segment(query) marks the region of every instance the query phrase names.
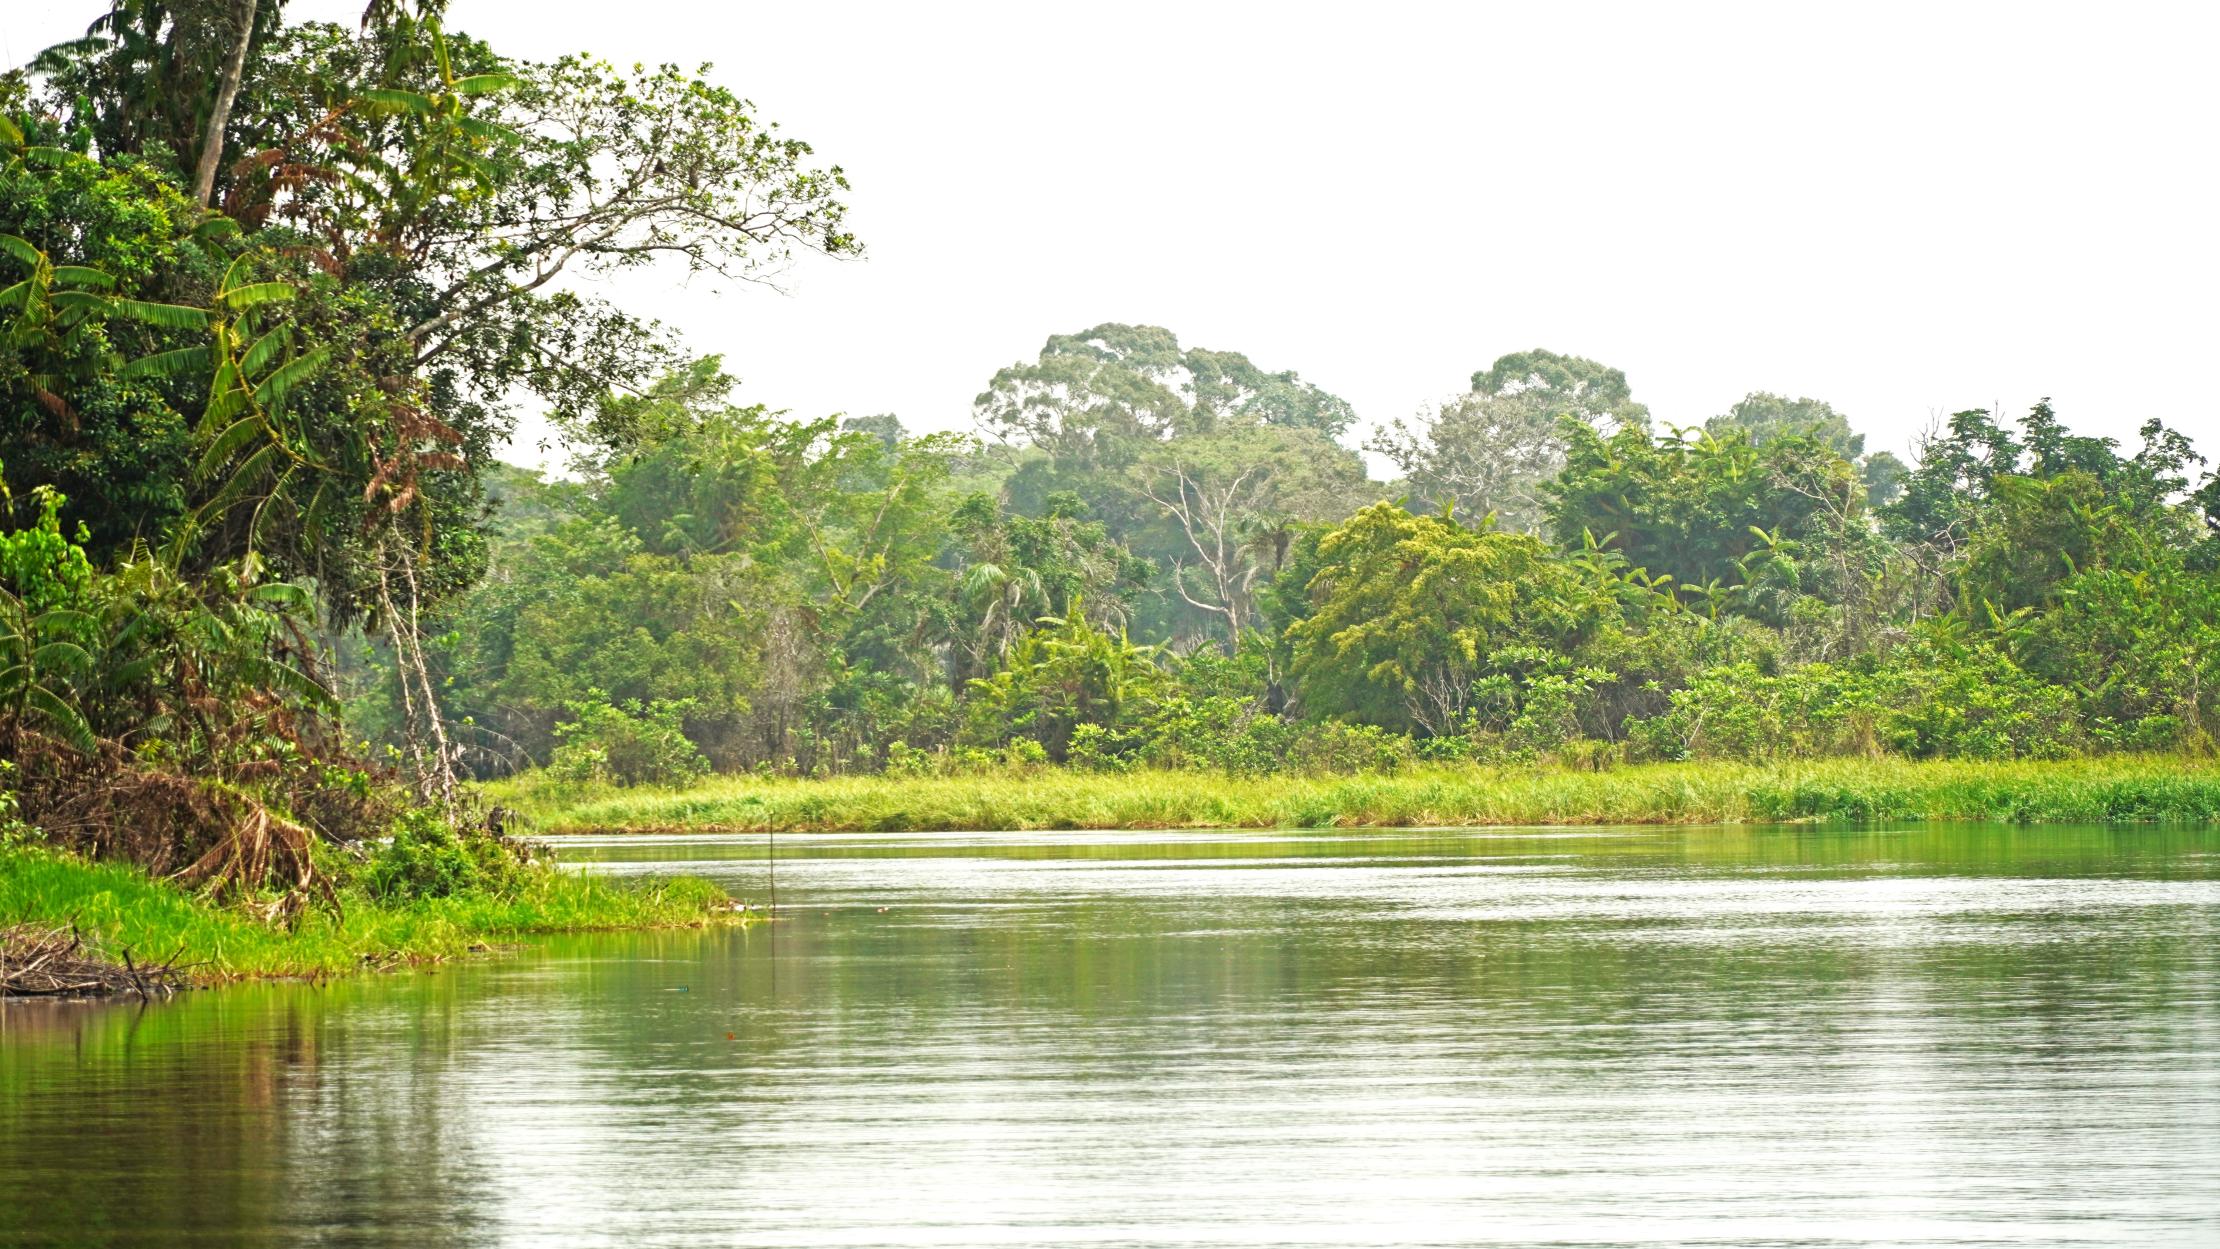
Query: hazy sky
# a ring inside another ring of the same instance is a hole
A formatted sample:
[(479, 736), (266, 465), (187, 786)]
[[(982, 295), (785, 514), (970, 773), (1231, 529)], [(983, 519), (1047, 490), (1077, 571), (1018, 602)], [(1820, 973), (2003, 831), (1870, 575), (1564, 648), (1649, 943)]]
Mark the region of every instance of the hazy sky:
[[(728, 359), (748, 398), (805, 413), (894, 411), (913, 428), (967, 428), (971, 400), (998, 367), (1035, 354), (1046, 336), (1113, 320), (1165, 325), (1188, 344), (1240, 351), (1348, 397), (1369, 425), (1449, 395), (1500, 353), (1542, 345), (1620, 366), (1660, 419), (1691, 424), (1758, 388), (1828, 399), (1883, 446), (1901, 446), (1937, 412), (2053, 396), (2072, 425), (2121, 437), (2160, 414), (2220, 455), (2220, 402), (2207, 370), (2219, 341), (2220, 78), (2208, 64), (2220, 27), (2215, 6), (1673, 5), (757, 5), (655, 1), (453, 0), (450, 22), (519, 57), (589, 49), (613, 60), (700, 62), (850, 174), (861, 261), (803, 260), (778, 292), (640, 275), (610, 292)], [(0, 37), (11, 64), (84, 26), (98, 0), (5, 0)], [(363, 0), (294, 0), (293, 17), (357, 17)]]

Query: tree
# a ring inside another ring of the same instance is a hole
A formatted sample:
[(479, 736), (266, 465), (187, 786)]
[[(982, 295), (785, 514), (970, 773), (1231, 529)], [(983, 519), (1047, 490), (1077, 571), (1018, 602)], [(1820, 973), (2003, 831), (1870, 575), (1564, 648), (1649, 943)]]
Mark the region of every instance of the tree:
[(1424, 411), (1411, 424), (1398, 420), (1380, 430), (1365, 446), (1395, 462), (1418, 501), (1478, 523), (1491, 513), (1504, 528), (1528, 532), (1540, 530), (1548, 503), (1541, 487), (1563, 467), (1565, 444), (1560, 418), (1569, 417), (1593, 429), (1608, 432), (1626, 427), (1647, 428), (1647, 408), (1633, 400), (1624, 373), (1593, 361), (1538, 349), (1502, 356), (1490, 368), (1474, 373), (1470, 392)]
[[(1730, 605), (1752, 606), (1775, 589), (1803, 584), (1797, 561), (1818, 555), (1862, 530), (1862, 488), (1852, 467), (1825, 443), (1801, 434), (1777, 435), (1759, 447), (1745, 434), (1652, 437), (1644, 428), (1626, 427), (1607, 439), (1577, 420), (1567, 420), (1564, 431), (1569, 447), (1565, 470), (1549, 487), (1551, 529), (1560, 543), (1573, 548), (1591, 539), (1653, 575), (1670, 574), (1681, 597), (1711, 614)], [(1778, 620), (1780, 606), (1760, 613)]]
[(1586, 358), (1567, 356), (1541, 349), (1500, 356), (1488, 369), (1476, 372), (1470, 381), (1473, 393), (1496, 397), (1524, 395), (1560, 415), (1571, 416), (1599, 430), (1647, 424), (1648, 408), (1634, 400), (1624, 372)]
[(970, 683), (973, 698), (966, 734), (973, 743), (1001, 745), (1023, 737), (1039, 743), (1049, 759), (1061, 762), (1067, 757), (1074, 732), (1083, 724), (1113, 729), (1121, 726), (1167, 683), (1157, 660), (1160, 648), (1133, 644), (1122, 632), (1115, 636), (1090, 625), (1076, 602), (1062, 618), (1047, 617), (1019, 643), (1000, 672)]
[(1842, 415), (1824, 401), (1807, 398), (1791, 399), (1767, 392), (1751, 392), (1726, 412), (1707, 421), (1704, 429), (1722, 440), (1738, 430), (1754, 445), (1762, 445), (1774, 437), (1798, 434), (1829, 446), (1840, 457), (1854, 463), (1863, 455), (1865, 440)]
[(279, 3), (259, 4), (252, 0), (114, 0), (81, 38), (44, 51), (32, 66), (52, 79), (51, 97), (70, 132), (83, 136), (103, 160), (129, 154), (171, 163), (180, 184), (191, 186), (193, 203), (206, 208), (215, 196), (236, 97), (252, 55), (266, 47), (280, 27)]
[(2117, 744), (2128, 749), (2210, 749), (2220, 725), (2220, 578), (2198, 573), (2169, 558), (2144, 569), (2101, 569), (2079, 572), (2056, 585), (2053, 606), (2011, 633), (2028, 669), (2058, 685), (2074, 688), (2094, 722), (2118, 737)]
[(1881, 514), (1885, 531), (1901, 542), (1928, 544), (1953, 553), (1963, 542), (1974, 514), (1988, 497), (1992, 483), (1999, 476), (2017, 470), (2022, 445), (1987, 410), (1975, 409), (1953, 413), (1943, 428), (1923, 434), (1915, 448), (1915, 466), (1905, 478), (1901, 495)]
[(1315, 610), (1289, 627), (1297, 692), (1307, 713), (1438, 735), (1457, 732), (1475, 697), (1474, 683), (1491, 671), (1492, 657), (1505, 648), (1531, 645), (1570, 652), (1619, 609), (1532, 535), (1472, 531), (1439, 516), (1415, 516), (1390, 503), (1367, 506), (1319, 541), (1310, 593)]
[[(558, 278), (665, 261), (729, 279), (763, 280), (801, 251), (851, 255), (858, 245), (843, 226), (845, 179), (731, 93), (671, 66), (620, 71), (585, 57), (523, 64), (443, 27), (439, 3), (373, 4), (362, 31), (276, 22), (276, 5), (234, 0), (122, 0), (87, 38), (46, 53), (35, 122), (12, 122), (0, 141), (41, 153), (66, 136), (98, 159), (14, 158), (0, 166), (0, 230), (51, 256), (56, 273), (99, 272), (108, 310), (71, 339), (72, 370), (0, 368), (0, 387), (33, 377), (68, 378), (70, 393), (11, 407), (9, 437), (40, 449), (9, 470), (73, 469), (98, 453), (110, 475), (134, 457), (108, 454), (151, 426), (157, 481), (112, 480), (78, 470), (74, 504), (109, 527), (112, 544), (157, 540), (191, 571), (253, 556), (282, 576), (314, 578), (328, 623), (344, 630), (372, 620), (391, 642), (433, 786), (452, 793), (451, 753), (423, 645), (420, 621), (484, 567), (481, 475), (518, 392), (539, 396), (560, 423), (588, 423), (602, 395), (646, 386), (673, 354), (650, 325), (557, 287)], [(840, 580), (875, 577), (869, 551)]]
[(957, 632), (963, 654), (955, 669), (962, 678), (983, 676), (994, 670), (1040, 618), (1067, 618), (1081, 601), (1089, 604), (1096, 620), (1123, 630), (1130, 617), (1130, 599), (1149, 579), (1150, 567), (1109, 536), (1103, 524), (1087, 519), (1085, 504), (1074, 494), (1051, 498), (1045, 515), (1036, 518), (1007, 512), (989, 495), (974, 492), (957, 505), (952, 516), (959, 595)]
[(1332, 439), (1355, 419), (1349, 404), (1288, 372), (1267, 374), (1239, 353), (1181, 348), (1172, 332), (1159, 327), (1107, 323), (1078, 334), (1051, 336), (1034, 362), (1015, 364), (999, 371), (974, 403), (975, 416), (983, 431), (1002, 441), (1041, 448), (1063, 464), (1123, 468), (1150, 442), (1213, 432), (1223, 426), (1265, 426), (1312, 429)]
[(1134, 468), (1135, 489), (1173, 523), (1180, 539), (1169, 558), (1171, 588), (1189, 607), (1221, 621), (1226, 650), (1237, 653), (1253, 621), (1253, 597), (1259, 578), (1276, 570), (1285, 557), (1285, 542), (1292, 524), (1341, 517), (1366, 485), (1362, 468), (1355, 457), (1317, 433), (1301, 427), (1255, 426), (1173, 441), (1153, 451)]
[(212, 201), (217, 171), (224, 152), (225, 134), (244, 70), (246, 59), (256, 32), (257, 0), (234, 0), (236, 30), (230, 53), (224, 60), (197, 160), (192, 192), (194, 202), (205, 209)]
[(1980, 616), (1985, 601), (2007, 612), (2048, 602), (2061, 580), (2074, 572), (2195, 546), (2200, 528), (2192, 507), (2183, 506), (2198, 457), (2187, 439), (2155, 419), (2141, 426), (2141, 445), (2133, 456), (2122, 456), (2113, 440), (2071, 435), (2046, 398), (2032, 407), (2015, 436), (1985, 410), (1962, 411), (1920, 441), (1918, 465), (1906, 475), (1903, 494), (1880, 511), (1883, 529), (1938, 586), (1960, 591), (1959, 606)]
[(2137, 525), (2130, 509), (2109, 501), (2097, 476), (2075, 467), (2049, 475), (2000, 474), (1991, 484), (1991, 497), (1968, 536), (1959, 571), (1960, 601), (1980, 619), (1992, 612), (2003, 616), (2023, 608), (2038, 608), (2053, 604), (2063, 583), (2076, 574), (2110, 568), (2145, 569), (2167, 549), (2163, 537)]

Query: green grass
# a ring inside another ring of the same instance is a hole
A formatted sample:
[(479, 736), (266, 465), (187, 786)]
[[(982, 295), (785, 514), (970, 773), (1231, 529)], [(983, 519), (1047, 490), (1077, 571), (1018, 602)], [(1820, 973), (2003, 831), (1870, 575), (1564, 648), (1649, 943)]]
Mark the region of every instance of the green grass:
[(304, 916), (291, 932), (264, 923), (240, 908), (214, 905), (126, 865), (98, 864), (37, 847), (0, 848), (0, 926), (27, 922), (78, 926), (97, 949), (114, 959), (127, 950), (139, 961), (175, 959), (203, 983), (257, 976), (316, 977), (400, 963), (441, 959), (538, 933), (673, 926), (705, 923), (730, 900), (712, 883), (692, 877), (637, 883), (553, 871), (537, 872), (510, 897), (470, 895), (384, 906), (359, 895), (347, 896), (341, 918), (319, 910)]
[(1276, 827), (1734, 823), (1817, 821), (1942, 820), (2085, 823), (2143, 822), (2204, 823), (2220, 820), (2220, 761), (2177, 757), (2109, 757), (2061, 761), (1830, 760), (1772, 764), (1649, 764), (1588, 773), (1546, 768), (1440, 767), (1387, 775), (1344, 777), (1230, 777), (1204, 772), (1080, 773), (1049, 769), (1030, 774), (912, 778), (858, 777), (810, 780), (719, 777), (682, 790), (576, 788), (529, 776), (489, 787), (488, 799), (521, 812), (540, 832), (1021, 830)]

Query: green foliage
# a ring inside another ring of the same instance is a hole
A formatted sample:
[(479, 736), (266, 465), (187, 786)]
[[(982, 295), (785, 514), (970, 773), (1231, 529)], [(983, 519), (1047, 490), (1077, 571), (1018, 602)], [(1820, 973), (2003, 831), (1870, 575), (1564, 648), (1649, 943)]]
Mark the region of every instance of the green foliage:
[(1559, 650), (1575, 649), (1619, 609), (1537, 539), (1524, 534), (1476, 533), (1441, 517), (1414, 516), (1388, 504), (1365, 508), (1318, 542), (1318, 570), (1310, 584), (1315, 610), (1288, 630), (1294, 645), (1292, 671), (1300, 699), (1313, 714), (1352, 719), (1392, 729), (1416, 728), (1434, 734), (1452, 733), (1474, 701), (1474, 682), (1488, 674), (1490, 657), (1509, 646), (1527, 645)]
[(1851, 466), (1824, 443), (1804, 434), (1779, 434), (1755, 445), (1747, 433), (1653, 438), (1646, 429), (1627, 427), (1607, 439), (1581, 424), (1566, 423), (1567, 467), (1550, 488), (1550, 527), (1560, 543), (1576, 548), (1588, 535), (1650, 573), (1671, 576), (1685, 602), (1714, 617), (1738, 593), (1761, 593), (1767, 576), (1793, 587), (1801, 583), (1800, 561), (1862, 525), (1863, 491)]
[(1774, 759), (1893, 753), (1915, 758), (2062, 758), (2089, 745), (2073, 692), (2040, 680), (1989, 646), (1928, 645), (1909, 648), (1882, 664), (1863, 668), (1819, 663), (1768, 675), (1747, 664), (1707, 670), (1670, 694), (1669, 711), (1628, 724), (1630, 742), (1646, 757), (1669, 759)]
[(1927, 761), (1855, 759), (1750, 763), (1651, 763), (1601, 769), (1457, 764), (1411, 766), (1395, 775), (1217, 777), (1202, 782), (1193, 772), (1138, 770), (1108, 776), (1056, 768), (1023, 776), (845, 777), (826, 779), (722, 777), (678, 793), (640, 790), (587, 793), (524, 779), (502, 785), (494, 795), (551, 831), (661, 830), (705, 826), (737, 831), (909, 831), (1092, 828), (1175, 829), (1687, 824), (1955, 820), (2025, 823), (2208, 823), (2220, 818), (2220, 769), (2208, 758), (2125, 756), (2061, 761)]
[[(33, 492), (37, 513), (29, 529), (0, 529), (0, 713), (14, 723), (35, 722), (65, 737), (81, 750), (91, 749), (92, 729), (79, 704), (77, 684), (90, 675), (91, 659), (85, 648), (90, 622), (84, 612), (94, 574), (83, 547), (61, 534), (59, 516), (64, 497), (47, 486)], [(12, 501), (0, 483), (0, 517), (4, 517)], [(0, 735), (10, 736), (11, 724), (0, 723)]]
[[(1354, 419), (1348, 404), (1289, 373), (1267, 375), (1239, 354), (1186, 349), (1165, 329), (1112, 324), (1050, 339), (1036, 362), (1002, 369), (975, 402), (975, 417), (1009, 469), (1002, 497), (1011, 511), (1030, 516), (1073, 510), (1060, 500), (1075, 500), (1151, 574), (1141, 579), (1153, 593), (1134, 596), (1131, 624), (1183, 645), (1208, 636), (1231, 650), (1245, 644), (1255, 584), (1274, 567), (1275, 536), (1292, 524), (1338, 519), (1374, 496), (1359, 457), (1335, 439)], [(1107, 615), (1115, 605), (1098, 593), (1092, 600)]]
[(1723, 414), (1706, 421), (1705, 431), (1721, 441), (1741, 432), (1753, 445), (1761, 445), (1780, 436), (1800, 436), (1822, 443), (1842, 458), (1855, 463), (1863, 453), (1865, 440), (1833, 406), (1818, 399), (1788, 397), (1764, 392), (1752, 392)]
[(405, 902), (430, 898), (444, 898), (485, 888), (487, 872), (446, 823), (429, 811), (409, 811), (394, 822), (390, 838), (377, 848), (359, 872), (359, 885), (370, 897), (386, 902)]
[(1958, 577), (1961, 600), (1972, 610), (2006, 615), (2024, 608), (2046, 607), (2055, 602), (2060, 585), (2079, 572), (2117, 568), (2135, 570), (2148, 565), (2154, 536), (2119, 503), (2109, 501), (2098, 477), (2082, 469), (2069, 469), (2051, 477), (2036, 477), (2002, 474), (1991, 480), (1989, 505), (1970, 530)]
[(548, 770), (569, 782), (603, 782), (622, 786), (646, 784), (678, 785), (709, 771), (708, 761), (685, 735), (682, 722), (695, 705), (691, 699), (612, 703), (598, 691), (591, 691), (587, 698), (565, 704), (575, 719), (558, 724), (554, 730), (558, 740)]
[[(122, 5), (0, 89), (0, 502), (0, 742), (16, 760), (12, 815), (221, 888), (311, 890), (329, 847), (382, 835), (400, 799), (357, 749), (374, 739), (451, 829), (404, 820), (371, 874), (392, 897), (481, 897), (503, 857), (463, 827), (456, 768), (491, 774), (544, 761), (574, 789), (697, 782), (704, 771), (1045, 779), (1054, 771), (1405, 774), (1428, 766), (1890, 755), (1998, 760), (2139, 749), (2207, 750), (2220, 728), (2220, 488), (2185, 437), (2151, 420), (2133, 450), (2070, 431), (2046, 400), (2017, 421), (1967, 410), (1898, 462), (1823, 401), (1753, 392), (1699, 431), (1658, 431), (1620, 370), (1542, 349), (1502, 355), (1451, 399), (1369, 442), (1405, 475), (1394, 488), (1367, 480), (1347, 401), (1239, 354), (1185, 347), (1165, 328), (1104, 323), (995, 373), (974, 406), (983, 439), (909, 433), (896, 415), (801, 417), (738, 401), (726, 369), (568, 281), (665, 261), (717, 280), (759, 277), (804, 252), (852, 256), (844, 177), (730, 91), (677, 67), (515, 59), (444, 24), (444, 5), (373, 4), (359, 25), (284, 22), (272, 2), (243, 30), (218, 0)], [(566, 481), (493, 464), (520, 401), (547, 412), (573, 454)]]
[(22, 922), (77, 926), (99, 948), (176, 957), (206, 984), (250, 976), (324, 977), (405, 962), (454, 959), (490, 942), (512, 941), (524, 934), (699, 924), (730, 911), (731, 899), (702, 879), (616, 881), (603, 875), (563, 871), (545, 863), (518, 870), (500, 890), (468, 890), (443, 896), (384, 899), (356, 890), (341, 911), (303, 914), (289, 927), (266, 924), (247, 908), (211, 902), (127, 865), (96, 863), (46, 847), (0, 847), (0, 914)]
[(1535, 533), (1544, 527), (1547, 498), (1543, 487), (1564, 468), (1566, 421), (1602, 431), (1647, 428), (1647, 408), (1633, 400), (1625, 374), (1591, 360), (1536, 350), (1506, 355), (1472, 376), (1470, 391), (1419, 414), (1415, 422), (1394, 421), (1382, 429), (1365, 445), (1393, 461), (1420, 503), (1480, 525), (1490, 515), (1504, 529)]
[(1488, 734), (1487, 753), (1512, 760), (1529, 760), (1557, 754), (1582, 736), (1581, 710), (1596, 688), (1614, 679), (1612, 671), (1590, 666), (1575, 668), (1553, 651), (1531, 646), (1512, 646), (1489, 655), (1490, 674), (1474, 682), (1475, 705), (1468, 720), (1467, 735)]
[(1051, 336), (1034, 363), (1013, 365), (1000, 371), (974, 402), (979, 421), (991, 434), (1037, 447), (1068, 463), (1117, 467), (1127, 463), (1148, 442), (1214, 432), (1224, 427), (1257, 426), (1314, 430), (1331, 440), (1355, 419), (1349, 404), (1288, 372), (1267, 375), (1240, 353), (1181, 348), (1170, 330), (1110, 323), (1077, 334)]
[(2220, 734), (2220, 577), (2168, 563), (2145, 571), (2097, 570), (2080, 573), (2058, 585), (2056, 606), (2038, 615), (2010, 620), (2003, 640), (2034, 674), (2075, 692), (2092, 736), (2113, 749), (2209, 749)]
[(1021, 739), (1036, 743), (1048, 759), (1064, 760), (1081, 725), (1112, 731), (1125, 727), (1164, 686), (1164, 675), (1157, 663), (1159, 648), (1132, 644), (1122, 632), (1114, 636), (1088, 623), (1081, 604), (1075, 601), (1063, 618), (1042, 618), (1039, 629), (1024, 636), (999, 672), (970, 682), (973, 695), (963, 737), (970, 744), (1004, 746)]

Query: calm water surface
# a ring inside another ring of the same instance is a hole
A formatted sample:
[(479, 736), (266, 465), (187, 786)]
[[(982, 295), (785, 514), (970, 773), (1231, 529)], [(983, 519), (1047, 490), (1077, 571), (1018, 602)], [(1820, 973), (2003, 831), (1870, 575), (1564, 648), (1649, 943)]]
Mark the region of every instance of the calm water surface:
[[(199, 993), (170, 1006), (0, 1007), (0, 1243), (535, 1245), (2220, 1245), (2220, 831), (1964, 828), (1893, 831), (1749, 830), (780, 837), (780, 923), (748, 930), (583, 937), (427, 974)], [(758, 900), (766, 889), (761, 839), (571, 840), (565, 856), (603, 871), (701, 871)]]

